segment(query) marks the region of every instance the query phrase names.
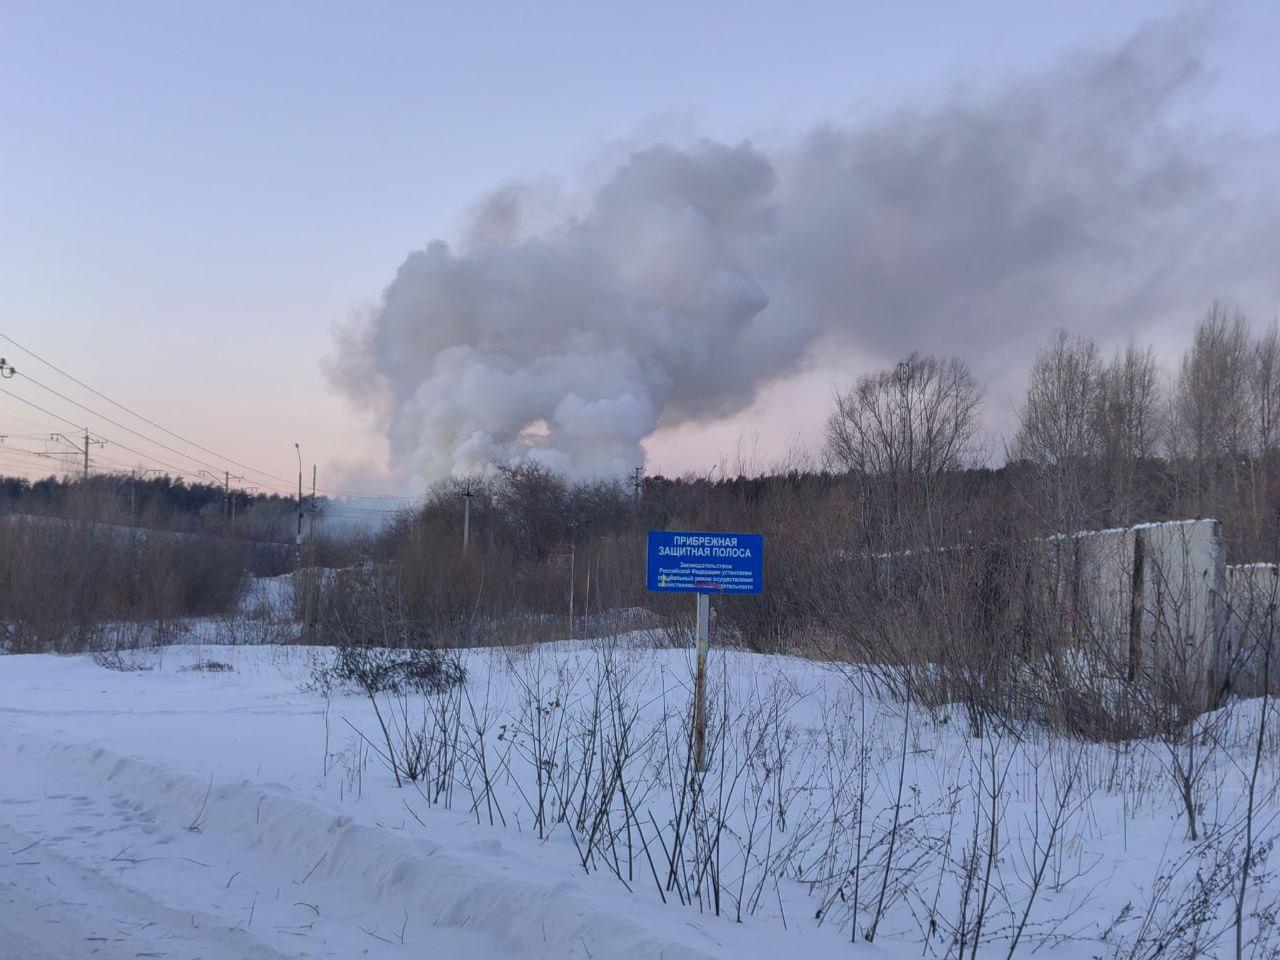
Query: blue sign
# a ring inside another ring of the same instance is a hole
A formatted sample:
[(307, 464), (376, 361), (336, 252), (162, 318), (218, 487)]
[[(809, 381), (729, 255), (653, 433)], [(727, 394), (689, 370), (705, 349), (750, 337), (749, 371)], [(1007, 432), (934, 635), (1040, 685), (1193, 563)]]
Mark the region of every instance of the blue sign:
[(763, 589), (763, 536), (758, 534), (705, 533), (650, 531), (648, 535), (647, 568), (647, 586), (650, 591), (697, 593), (760, 594)]

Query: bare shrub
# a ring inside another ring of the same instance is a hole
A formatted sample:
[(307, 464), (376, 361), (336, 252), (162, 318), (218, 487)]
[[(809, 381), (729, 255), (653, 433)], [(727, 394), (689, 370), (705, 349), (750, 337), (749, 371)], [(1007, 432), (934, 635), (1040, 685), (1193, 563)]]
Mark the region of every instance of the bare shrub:
[(225, 673), (234, 672), (234, 668), (231, 664), (221, 661), (209, 659), (204, 659), (191, 664), (186, 665), (180, 668), (180, 672), (219, 673)]
[(347, 645), (337, 647), (334, 662), (331, 669), (336, 680), (353, 684), (367, 694), (412, 692), (421, 693), (437, 693), (463, 681), (464, 671), (456, 661), (448, 660), (438, 651), (430, 649), (399, 650)]
[(180, 618), (232, 611), (245, 573), (244, 552), (238, 545), (175, 534), (164, 534), (91, 522), (46, 518), (5, 517), (0, 548), (0, 600), (0, 619), (8, 623), (11, 652), (67, 651), (119, 644), (120, 623), (147, 624), (145, 632), (152, 642), (167, 635), (167, 625)]

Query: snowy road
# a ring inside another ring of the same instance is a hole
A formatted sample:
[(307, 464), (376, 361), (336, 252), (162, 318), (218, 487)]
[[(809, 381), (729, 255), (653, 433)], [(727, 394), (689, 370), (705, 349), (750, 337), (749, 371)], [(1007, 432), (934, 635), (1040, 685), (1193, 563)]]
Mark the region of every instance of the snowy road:
[[(105, 670), (90, 657), (35, 655), (0, 658), (0, 960), (63, 958), (439, 960), (762, 960), (801, 955), (814, 960), (919, 956), (932, 931), (901, 896), (875, 944), (851, 942), (843, 869), (860, 843), (847, 821), (829, 820), (820, 799), (828, 765), (846, 786), (864, 761), (876, 799), (868, 828), (885, 837), (899, 769), (911, 791), (912, 889), (932, 917), (960, 917), (965, 840), (993, 819), (965, 798), (983, 796), (971, 739), (945, 718), (907, 718), (892, 705), (853, 697), (847, 677), (805, 661), (727, 652), (720, 657), (726, 702), (771, 705), (736, 715), (783, 732), (775, 739), (743, 738), (754, 756), (771, 742), (786, 752), (785, 822), (750, 801), (781, 788), (746, 785), (730, 811), (748, 828), (731, 832), (735, 842), (777, 834), (793, 870), (834, 863), (825, 894), (777, 873), (741, 921), (659, 881), (661, 838), (671, 842), (676, 778), (645, 773), (648, 828), (634, 852), (620, 833), (616, 877), (603, 868), (586, 872), (569, 825), (540, 837), (531, 819), (542, 762), (529, 761), (528, 691), (563, 707), (564, 730), (582, 730), (602, 668), (664, 725), (691, 672), (689, 652), (638, 644), (601, 649), (571, 645), (467, 653), (468, 687), (488, 731), (479, 749), (495, 763), (491, 792), (477, 791), (474, 766), (453, 779), (452, 798), (397, 784), (359, 731), (378, 729), (368, 698), (340, 691), (329, 698), (311, 687), (314, 651), (301, 647), (187, 646), (151, 650), (136, 671)], [(1041, 916), (1018, 953), (1062, 960), (1125, 955), (1142, 930), (1155, 879), (1180, 871), (1155, 907), (1175, 920), (1197, 890), (1201, 856), (1191, 856), (1158, 753), (1028, 739), (1002, 748), (1002, 818), (1010, 830), (998, 859), (1001, 921), (977, 955), (992, 960), (1009, 955), (1001, 931), (1016, 921), (1038, 835), (1055, 809), (1065, 810), (1064, 841), (1044, 867), (1057, 880), (1034, 904)], [(1236, 751), (1214, 768), (1218, 817), (1231, 818), (1248, 756)], [(1270, 872), (1250, 895), (1260, 917), (1280, 901)], [(1077, 772), (1087, 793), (1060, 809), (1048, 798)], [(865, 705), (871, 721), (858, 753), (833, 731), (857, 729)], [(1245, 703), (1233, 717), (1233, 729), (1254, 730), (1257, 716)], [(1268, 926), (1252, 956), (1280, 957)], [(724, 890), (742, 903), (746, 871)], [(913, 745), (903, 767), (891, 762), (901, 742)], [(214, 673), (191, 668), (211, 659), (232, 666)], [(1280, 792), (1269, 766), (1260, 795)]]
[[(515, 805), (495, 827), (461, 804), (452, 809), (434, 805), (416, 791), (400, 790), (352, 731), (375, 722), (363, 697), (342, 695), (330, 704), (307, 688), (312, 653), (304, 648), (204, 647), (159, 648), (138, 672), (105, 671), (89, 657), (4, 657), (0, 678), (0, 960), (60, 957), (246, 958), (464, 958), (468, 960), (551, 960), (769, 958), (787, 954), (796, 940), (782, 927), (737, 924), (707, 912), (666, 906), (651, 892), (639, 897), (607, 874), (585, 875), (570, 841), (541, 842)], [(847, 939), (835, 930), (806, 944), (810, 956), (849, 956)], [(236, 668), (211, 675), (186, 668), (211, 656)], [(488, 666), (480, 653), (473, 664), (478, 678)]]
[(136, 960), (139, 956), (175, 960), (273, 960), (286, 956), (252, 940), (244, 930), (225, 928), (209, 917), (176, 911), (140, 893), (65, 860), (27, 834), (0, 823), (0, 960), (64, 960), (75, 957), (91, 957), (103, 960)]
[(384, 958), (422, 955), (473, 960), (508, 960), (512, 954), (483, 932), (440, 923), (439, 918), (386, 907), (368, 889), (310, 875), (246, 842), (232, 830), (216, 830), (187, 805), (175, 806), (172, 784), (161, 779), (126, 791), (110, 772), (94, 776), (80, 763), (59, 762), (51, 752), (12, 738), (0, 723), (0, 960), (69, 960), (73, 958), (192, 960), (283, 960), (287, 958)]

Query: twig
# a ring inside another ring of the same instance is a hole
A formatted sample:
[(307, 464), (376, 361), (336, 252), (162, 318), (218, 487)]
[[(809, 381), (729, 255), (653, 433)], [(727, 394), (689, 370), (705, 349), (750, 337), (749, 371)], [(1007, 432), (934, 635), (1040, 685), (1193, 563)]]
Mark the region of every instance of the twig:
[(327, 850), (312, 868), (307, 873), (301, 881), (295, 881), (295, 885), (304, 885), (324, 861), (327, 857)]
[(202, 827), (201, 823), (206, 809), (207, 802), (211, 793), (213, 778), (211, 776), (208, 788), (199, 810), (192, 822), (185, 829), (189, 832), (200, 832)]

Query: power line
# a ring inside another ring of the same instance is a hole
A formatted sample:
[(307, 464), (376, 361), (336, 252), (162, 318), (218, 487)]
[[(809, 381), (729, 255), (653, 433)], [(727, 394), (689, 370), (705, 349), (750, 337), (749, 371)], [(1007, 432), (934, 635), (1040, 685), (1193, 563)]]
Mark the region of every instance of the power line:
[[(117, 401), (65, 371), (6, 334), (0, 332), (0, 337), (44, 365), (98, 397), (141, 421), (182, 442), (214, 457), (285, 485), (285, 490), (291, 490), (293, 481), (251, 466), (206, 447), (164, 426)], [(219, 466), (215, 466), (146, 436), (103, 415), (97, 413), (35, 380), (26, 374), (20, 374), (45, 389), (104, 420), (192, 461), (217, 470), (224, 470)], [(338, 494), (409, 502), (415, 498), (383, 494), (364, 494), (352, 491), (321, 490), (328, 495)]]
[[(162, 465), (174, 471), (181, 476), (187, 477), (191, 476), (191, 472), (152, 455), (137, 450), (117, 441), (112, 441), (113, 446)], [(79, 430), (81, 426), (25, 398), (13, 393), (6, 388), (0, 387), (0, 391), (27, 405)]]
[(6, 411), (0, 420), (4, 425), (5, 430), (11, 424), (18, 429), (40, 433), (46, 433), (59, 428), (45, 420)]
[(34, 453), (23, 450), (7, 450), (0, 447), (0, 457), (4, 457), (13, 463), (17, 463), (34, 469), (36, 465), (30, 461), (34, 460), (54, 461), (55, 465), (58, 462), (55, 457), (51, 455)]
[(12, 447), (6, 444), (0, 444), (0, 458), (10, 465), (19, 467), (25, 470), (34, 471), (42, 469), (53, 470), (60, 466), (67, 467), (60, 459), (61, 454), (55, 453), (43, 453)]
[(66, 451), (37, 451), (19, 447), (14, 447), (5, 443), (0, 443), (0, 453), (26, 454), (39, 457), (49, 457), (71, 455)]
[[(83, 381), (68, 373), (0, 331), (0, 337), (51, 369), (103, 400), (170, 436), (215, 457), (268, 478), (279, 481), (287, 485), (292, 482), (286, 479), (244, 464), (232, 458), (216, 452), (169, 429), (95, 389)], [(174, 450), (181, 455), (208, 466), (213, 466), (198, 459)], [(68, 398), (63, 397), (83, 409), (88, 409)], [(28, 375), (22, 374), (28, 379), (40, 384)], [(102, 419), (115, 423), (104, 416)], [(130, 428), (122, 427), (135, 433)]]
[[(140, 451), (117, 440), (110, 440), (112, 446), (141, 457), (145, 461), (160, 464), (180, 477), (202, 483), (196, 474), (151, 454)], [(30, 400), (16, 394), (4, 387), (0, 387), (0, 392), (8, 395), (14, 399), (43, 413), (79, 431), (84, 427)], [(290, 497), (291, 493), (270, 489), (269, 485), (263, 484), (272, 493), (278, 496)], [(65, 453), (51, 452), (42, 455), (52, 457), (74, 455), (69, 451)], [(349, 509), (372, 511), (376, 508), (363, 508), (353, 506)], [(390, 513), (396, 511), (384, 511)]]
[[(213, 470), (223, 472), (220, 466), (186, 453), (163, 442), (148, 436), (112, 418), (98, 412), (53, 388), (48, 386), (24, 373), (19, 372), (18, 376), (93, 416), (98, 418), (145, 441), (193, 462)], [(117, 442), (116, 445), (129, 449)]]
[(52, 412), (14, 393), (6, 388), (0, 387), (0, 391), (25, 404), (61, 422), (77, 429), (81, 429), (81, 425), (77, 424), (70, 420)]

